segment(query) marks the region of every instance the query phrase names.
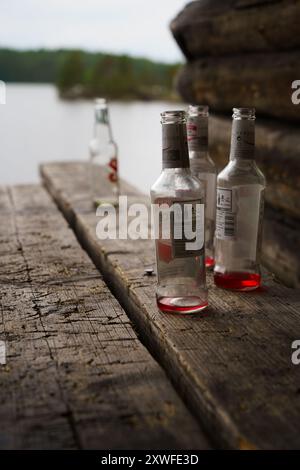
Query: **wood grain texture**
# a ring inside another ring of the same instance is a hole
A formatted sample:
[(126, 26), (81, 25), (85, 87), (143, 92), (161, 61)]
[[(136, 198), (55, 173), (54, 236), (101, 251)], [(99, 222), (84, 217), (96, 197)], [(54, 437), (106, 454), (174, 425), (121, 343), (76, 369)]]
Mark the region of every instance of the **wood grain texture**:
[(88, 256), (81, 248), (71, 230), (46, 191), (39, 186), (0, 188), (0, 339), (7, 343), (7, 365), (0, 365), (0, 449), (38, 449), (95, 448), (106, 449), (207, 448), (208, 444), (198, 424), (182, 403), (161, 368), (141, 343), (124, 311), (109, 290)]
[(300, 0), (202, 0), (189, 3), (171, 23), (171, 30), (180, 48), (189, 60), (205, 56), (215, 56), (230, 55), (248, 52), (269, 52), (299, 49), (300, 45), (299, 28)]
[(180, 71), (177, 81), (177, 88), (184, 101), (191, 103), (206, 103), (216, 112), (231, 112), (233, 106), (238, 107), (255, 107), (259, 114), (280, 119), (298, 122), (300, 118), (299, 106), (292, 103), (292, 83), (300, 74), (300, 51), (292, 51), (288, 53), (256, 54), (247, 54), (234, 56), (213, 58), (200, 58), (187, 63)]
[[(126, 309), (143, 339), (163, 365), (179, 391), (219, 446), (244, 449), (260, 448), (269, 449), (300, 448), (299, 422), (300, 418), (300, 368), (291, 364), (291, 342), (300, 337), (300, 291), (285, 288), (269, 279), (264, 281), (265, 286), (258, 292), (247, 294), (222, 291), (214, 287), (209, 276), (209, 309), (200, 315), (187, 318), (161, 314), (157, 309), (155, 301), (155, 277), (144, 277), (144, 268), (154, 265), (153, 241), (107, 240), (101, 242), (96, 238), (95, 229), (97, 221), (89, 199), (86, 174), (87, 168), (83, 163), (54, 164), (42, 165), (41, 172), (44, 183), (71, 224), (81, 242), (103, 274), (112, 289)], [(99, 173), (99, 183), (103, 181)], [(123, 182), (123, 192), (127, 187)]]
[(276, 210), (270, 206), (266, 205), (265, 210), (263, 234), (263, 253), (262, 258), (264, 266), (274, 273), (279, 280), (289, 287), (300, 288), (300, 220), (289, 217), (282, 211)]

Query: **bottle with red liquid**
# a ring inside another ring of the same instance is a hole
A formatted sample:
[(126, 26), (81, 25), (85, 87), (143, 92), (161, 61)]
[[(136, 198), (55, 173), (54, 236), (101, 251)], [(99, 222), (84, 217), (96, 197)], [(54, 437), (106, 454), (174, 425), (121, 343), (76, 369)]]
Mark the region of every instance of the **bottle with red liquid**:
[[(90, 168), (90, 183), (93, 203), (97, 208), (100, 204), (109, 203), (118, 206), (119, 192), (118, 163), (118, 148), (116, 143), (113, 138), (107, 101), (103, 98), (99, 98), (95, 100), (94, 114), (95, 113), (93, 137), (89, 144), (90, 158), (89, 166)], [(106, 178), (103, 180), (103, 173)], [(105, 191), (105, 196), (102, 195)]]
[(208, 106), (194, 105), (190, 105), (188, 110), (187, 131), (191, 173), (200, 179), (205, 188), (205, 254), (206, 252), (205, 263), (207, 268), (212, 268), (214, 265), (214, 243), (215, 227), (216, 205), (216, 188), (217, 172), (216, 167), (208, 152), (208, 126), (209, 110)]
[(186, 314), (198, 313), (208, 306), (205, 267), (204, 232), (204, 188), (201, 182), (191, 174), (187, 142), (186, 115), (185, 111), (167, 111), (161, 114), (162, 121), (163, 147), (163, 167), (161, 175), (151, 189), (152, 208), (155, 215), (154, 222), (156, 235), (155, 239), (158, 282), (156, 294), (158, 308), (163, 312)]
[(251, 108), (233, 108), (233, 115), (230, 160), (227, 166), (222, 170), (217, 179), (217, 197), (216, 236), (214, 281), (218, 287), (242, 291), (254, 290), (261, 285), (260, 259), (265, 185), (265, 177), (256, 165), (255, 158), (255, 110)]

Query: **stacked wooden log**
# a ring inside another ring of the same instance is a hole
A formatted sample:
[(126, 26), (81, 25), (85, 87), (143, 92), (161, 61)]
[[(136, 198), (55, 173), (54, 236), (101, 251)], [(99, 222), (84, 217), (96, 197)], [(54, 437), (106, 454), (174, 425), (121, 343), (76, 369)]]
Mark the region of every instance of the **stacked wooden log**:
[(177, 80), (177, 88), (183, 99), (188, 103), (208, 104), (213, 112), (223, 114), (212, 118), (210, 130), (211, 154), (220, 169), (227, 163), (229, 152), (231, 121), (231, 110), (233, 106), (254, 106), (257, 111), (256, 142), (257, 162), (266, 175), (268, 183), (266, 198), (267, 202), (263, 255), (265, 264), (281, 279), (291, 286), (300, 286), (300, 245), (299, 239), (300, 217), (300, 136), (297, 125), (300, 120), (300, 106), (292, 103), (292, 83), (300, 77), (300, 36), (298, 31), (300, 20), (300, 0), (200, 0), (189, 3), (171, 24), (172, 33), (187, 59), (187, 63), (182, 67)]

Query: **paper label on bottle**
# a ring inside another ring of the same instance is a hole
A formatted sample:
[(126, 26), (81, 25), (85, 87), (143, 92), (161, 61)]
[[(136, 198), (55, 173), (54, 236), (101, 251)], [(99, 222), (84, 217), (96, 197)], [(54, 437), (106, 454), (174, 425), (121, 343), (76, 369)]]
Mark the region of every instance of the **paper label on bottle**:
[(187, 141), (186, 124), (164, 124), (163, 127), (162, 150), (163, 152), (163, 168), (187, 168), (189, 165), (189, 157), (188, 152)]
[(232, 125), (231, 148), (231, 157), (243, 159), (253, 159), (255, 150), (255, 134), (254, 121), (248, 120), (234, 120)]
[(231, 189), (223, 188), (219, 188), (218, 186), (217, 191), (217, 209), (225, 210), (230, 211), (232, 210), (232, 191)]
[(175, 258), (181, 258), (195, 256), (199, 256), (204, 250), (204, 204), (200, 199), (194, 200), (177, 201), (177, 200), (168, 201), (161, 199), (155, 203), (159, 205), (159, 210), (161, 214), (160, 223), (169, 216), (170, 229), (168, 238), (164, 238), (163, 229), (160, 227), (159, 239), (157, 241), (157, 249), (159, 258), (163, 261), (168, 262)]
[(247, 259), (256, 262), (257, 248), (260, 242), (261, 228), (263, 212), (263, 186), (258, 184), (233, 186), (231, 189), (223, 188), (217, 188), (217, 204), (216, 227), (216, 238), (223, 240), (232, 240), (235, 244), (235, 253), (242, 259)]
[(189, 150), (196, 151), (206, 151), (208, 147), (208, 118), (203, 116), (199, 117), (195, 116), (189, 116), (187, 124), (187, 134)]
[(216, 237), (220, 239), (235, 239), (236, 233), (236, 217), (234, 213), (227, 211), (217, 209), (216, 218)]
[(234, 239), (236, 234), (236, 220), (235, 213), (233, 213), (233, 192), (231, 189), (223, 188), (217, 188), (217, 202), (216, 225), (216, 237), (220, 239)]

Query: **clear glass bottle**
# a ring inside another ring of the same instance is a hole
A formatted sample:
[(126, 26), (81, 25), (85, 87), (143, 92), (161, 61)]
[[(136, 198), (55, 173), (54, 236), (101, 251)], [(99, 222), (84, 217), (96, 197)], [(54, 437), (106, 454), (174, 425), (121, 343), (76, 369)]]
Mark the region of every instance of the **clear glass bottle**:
[(230, 160), (228, 164), (218, 176), (217, 183), (216, 247), (216, 257), (214, 273), (215, 284), (219, 287), (243, 291), (257, 289), (261, 284), (260, 261), (263, 216), (265, 181), (264, 176), (257, 166), (254, 159), (255, 149), (255, 110), (251, 108), (234, 108), (232, 130)]
[(206, 256), (205, 261), (206, 267), (214, 267), (214, 244), (215, 228), (216, 206), (216, 190), (217, 172), (216, 167), (208, 152), (208, 124), (209, 110), (208, 106), (190, 105), (188, 111), (187, 131), (190, 162), (190, 166), (192, 174), (199, 178), (204, 185), (206, 194), (205, 199), (205, 250)]
[[(163, 211), (163, 207), (173, 209), (179, 206), (181, 213), (187, 215), (178, 222), (175, 216), (171, 217), (171, 227), (169, 236), (163, 233), (162, 221), (164, 216), (156, 220), (156, 229), (158, 236), (156, 240), (156, 254), (158, 281), (157, 290), (157, 300), (158, 308), (163, 312), (186, 314), (199, 312), (208, 305), (207, 295), (205, 265), (204, 234), (204, 200), (205, 194), (203, 186), (199, 180), (192, 175), (189, 166), (189, 159), (187, 142), (186, 115), (185, 111), (167, 111), (161, 114), (163, 149), (163, 169), (161, 175), (151, 189), (151, 201), (156, 207)], [(197, 241), (192, 250), (185, 235), (185, 230), (190, 223), (195, 231), (193, 242)], [(181, 234), (177, 239), (175, 233), (179, 227)], [(185, 211), (191, 210), (188, 216)]]
[(95, 111), (94, 130), (93, 137), (89, 144), (90, 158), (90, 182), (93, 204), (97, 206), (103, 203), (108, 202), (114, 205), (118, 205), (119, 189), (118, 164), (118, 148), (113, 138), (111, 125), (110, 123), (108, 106), (106, 100), (98, 97), (95, 101), (94, 113)]

